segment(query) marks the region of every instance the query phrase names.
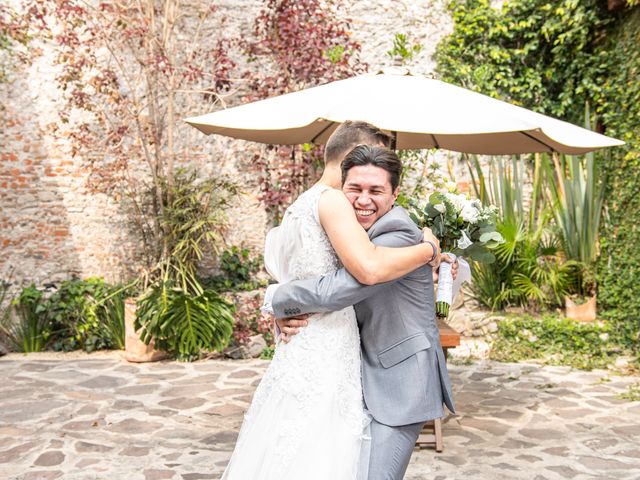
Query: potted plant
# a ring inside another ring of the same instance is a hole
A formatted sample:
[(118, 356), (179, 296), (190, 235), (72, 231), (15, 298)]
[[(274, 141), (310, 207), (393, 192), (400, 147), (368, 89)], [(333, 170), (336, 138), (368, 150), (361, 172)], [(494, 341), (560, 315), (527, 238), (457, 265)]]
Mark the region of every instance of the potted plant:
[[(165, 205), (158, 223), (164, 234), (159, 261), (149, 274), (141, 280), (142, 292), (134, 307), (130, 301), (128, 308), (129, 318), (135, 318), (130, 327), (132, 348), (136, 348), (142, 354), (154, 359), (156, 348), (180, 359), (187, 360), (197, 358), (203, 350), (221, 350), (228, 344), (233, 328), (233, 305), (220, 296), (215, 290), (203, 286), (197, 275), (197, 268), (206, 246), (217, 252), (217, 245), (223, 241), (222, 235), (225, 225), (224, 210), (232, 193), (236, 192), (235, 186), (221, 178), (198, 180), (195, 171), (178, 170), (171, 185), (164, 183)], [(145, 350), (132, 339), (136, 336), (147, 346)]]

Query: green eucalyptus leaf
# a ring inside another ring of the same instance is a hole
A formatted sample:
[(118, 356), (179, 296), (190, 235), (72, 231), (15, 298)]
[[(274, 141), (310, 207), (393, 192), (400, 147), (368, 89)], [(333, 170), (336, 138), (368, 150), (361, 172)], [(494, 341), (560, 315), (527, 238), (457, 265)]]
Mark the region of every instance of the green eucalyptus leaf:
[(481, 235), (479, 239), (480, 242), (485, 243), (493, 242), (496, 244), (502, 243), (504, 242), (504, 238), (502, 236), (499, 232), (494, 231), (492, 232), (486, 232)]

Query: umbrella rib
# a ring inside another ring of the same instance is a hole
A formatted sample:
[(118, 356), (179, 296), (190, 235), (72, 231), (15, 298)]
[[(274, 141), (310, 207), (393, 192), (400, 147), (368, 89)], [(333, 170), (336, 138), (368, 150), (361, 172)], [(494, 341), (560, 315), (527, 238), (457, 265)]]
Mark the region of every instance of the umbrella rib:
[(541, 144), (551, 151), (551, 152), (555, 152), (556, 150), (552, 147), (536, 138), (524, 131), (520, 131), (519, 133), (520, 133), (540, 144)]
[(431, 134), (430, 135), (433, 141), (435, 148), (438, 148), (439, 150), (440, 146), (439, 143), (436, 138), (435, 135)]
[(316, 135), (311, 139), (311, 143), (315, 143), (316, 139), (318, 138), (330, 128), (335, 122), (331, 122)]

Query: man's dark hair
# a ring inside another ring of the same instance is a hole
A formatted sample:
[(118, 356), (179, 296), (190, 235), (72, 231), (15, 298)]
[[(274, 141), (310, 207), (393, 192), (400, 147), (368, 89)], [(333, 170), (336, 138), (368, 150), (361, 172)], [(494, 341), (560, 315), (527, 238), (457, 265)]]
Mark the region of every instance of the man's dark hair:
[(388, 172), (393, 192), (398, 187), (402, 171), (402, 165), (400, 160), (394, 152), (386, 148), (368, 145), (359, 145), (349, 152), (346, 156), (341, 165), (342, 177), (342, 184), (344, 185), (348, 173), (350, 169), (357, 166), (372, 165), (383, 169)]
[(388, 148), (391, 144), (391, 137), (376, 127), (368, 123), (360, 121), (345, 121), (337, 128), (329, 138), (325, 146), (324, 154), (325, 164), (342, 161), (346, 154), (356, 146), (361, 144), (376, 145), (381, 145)]

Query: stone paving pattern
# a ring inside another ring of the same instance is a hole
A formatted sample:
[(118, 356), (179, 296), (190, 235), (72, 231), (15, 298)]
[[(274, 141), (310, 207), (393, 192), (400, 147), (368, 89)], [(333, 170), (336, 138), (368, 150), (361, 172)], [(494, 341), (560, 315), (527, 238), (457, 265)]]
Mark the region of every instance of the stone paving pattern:
[[(0, 479), (31, 480), (41, 479), (178, 480), (219, 479), (231, 453), (243, 415), (267, 362), (259, 360), (241, 361), (211, 360), (193, 363), (163, 362), (148, 364), (128, 364), (117, 355), (54, 359), (12, 354), (0, 359)], [(405, 479), (466, 480), (525, 479), (529, 480), (584, 479), (640, 479), (640, 403), (615, 398), (639, 378), (610, 376), (610, 381), (603, 382), (606, 372), (583, 372), (561, 367), (543, 367), (533, 364), (506, 364), (479, 362), (469, 365), (450, 365), (458, 414), (447, 417), (444, 426), (445, 451), (440, 454), (431, 449), (415, 450)]]

